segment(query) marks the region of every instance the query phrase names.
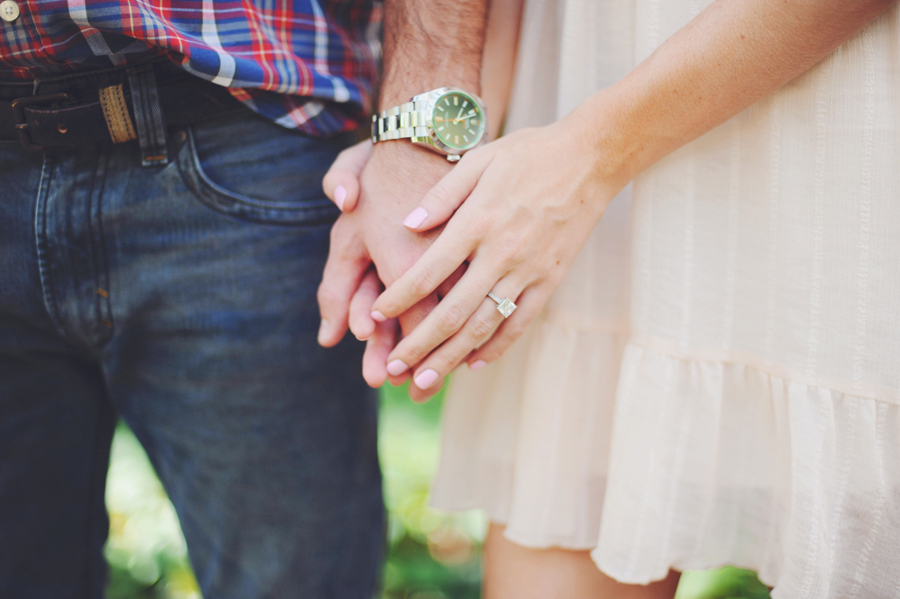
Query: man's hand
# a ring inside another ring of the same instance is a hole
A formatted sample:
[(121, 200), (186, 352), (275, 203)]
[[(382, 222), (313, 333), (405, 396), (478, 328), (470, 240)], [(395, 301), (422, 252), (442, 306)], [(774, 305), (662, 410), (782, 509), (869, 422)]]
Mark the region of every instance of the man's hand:
[[(403, 219), (452, 167), (441, 155), (413, 146), (407, 141), (392, 141), (376, 145), (361, 175), (358, 204), (352, 212), (345, 212), (338, 220), (332, 232), (329, 257), (319, 295), (323, 323), (319, 339), (323, 346), (335, 345), (346, 332), (350, 305), (363, 306), (375, 289), (375, 281), (365, 275), (373, 262), (382, 282), (389, 285), (411, 266), (431, 243), (440, 230), (427, 235), (411, 233), (402, 226)], [(412, 96), (443, 86), (459, 87), (479, 94), (488, 0), (386, 0), (384, 10), (383, 75), (378, 111), (408, 102)], [(372, 327), (364, 363), (364, 374), (368, 383), (379, 386), (388, 375), (384, 360), (394, 345), (396, 329), (387, 321)], [(437, 296), (432, 294), (399, 318), (402, 330), (409, 332), (437, 305)], [(435, 381), (428, 390), (409, 386), (412, 399), (426, 399), (440, 388), (442, 381)], [(408, 378), (408, 374), (390, 379), (395, 384)]]
[[(360, 176), (360, 194), (355, 210), (341, 215), (332, 230), (330, 251), (318, 296), (323, 322), (318, 341), (324, 346), (330, 347), (338, 343), (346, 333), (350, 319), (355, 319), (354, 332), (361, 336), (370, 330), (363, 371), (367, 382), (373, 386), (380, 386), (389, 376), (385, 364), (387, 356), (395, 344), (396, 324), (370, 322), (367, 309), (379, 293), (370, 279), (360, 285), (373, 262), (379, 279), (388, 286), (413, 265), (437, 236), (439, 229), (426, 235), (411, 232), (401, 224), (410, 206), (416, 205), (435, 182), (441, 179), (453, 167), (441, 156), (404, 143), (395, 142), (376, 145)], [(409, 333), (437, 304), (437, 296), (432, 294), (404, 314), (399, 320), (403, 331)], [(426, 395), (411, 387), (413, 399), (423, 399), (435, 391)], [(390, 377), (392, 383), (398, 384), (409, 378), (407, 372), (399, 377)], [(359, 305), (361, 309), (351, 311), (351, 302)]]
[(368, 139), (341, 151), (323, 179), (323, 190), (328, 198), (332, 200), (342, 212), (350, 212), (355, 209), (359, 196), (360, 186), (359, 181), (361, 174), (371, 155), (373, 147), (372, 141)]

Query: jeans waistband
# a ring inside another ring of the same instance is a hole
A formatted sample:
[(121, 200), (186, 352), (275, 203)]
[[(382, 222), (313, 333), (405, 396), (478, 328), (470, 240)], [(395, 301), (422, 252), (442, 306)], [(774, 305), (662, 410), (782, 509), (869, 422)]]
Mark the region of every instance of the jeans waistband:
[(184, 125), (245, 110), (245, 106), (232, 97), (226, 88), (195, 77), (166, 60), (155, 60), (135, 65), (80, 72), (21, 84), (0, 84), (0, 142), (18, 141), (24, 149), (30, 150), (104, 142), (121, 143), (137, 140), (140, 146), (144, 167), (168, 163), (166, 133), (167, 127)]
[(145, 65), (151, 65), (160, 86), (183, 81), (203, 81), (189, 73), (167, 58), (156, 58), (144, 62), (100, 69), (92, 69), (20, 82), (10, 81), (0, 82), (0, 101), (11, 101), (23, 97), (52, 94), (66, 92), (76, 99), (94, 99), (99, 89), (120, 84), (127, 83), (129, 69)]

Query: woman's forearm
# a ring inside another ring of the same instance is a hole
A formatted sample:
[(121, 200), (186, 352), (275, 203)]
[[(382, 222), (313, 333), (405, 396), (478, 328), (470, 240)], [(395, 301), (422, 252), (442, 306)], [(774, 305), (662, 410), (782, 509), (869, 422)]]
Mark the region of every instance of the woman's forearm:
[(514, 75), (520, 27), (523, 12), (524, 0), (492, 0), (489, 5), (485, 34), (484, 51), (481, 74), (481, 95), (488, 109), (489, 140), (497, 139), (501, 129), (509, 103)]
[(600, 150), (602, 178), (624, 185), (653, 163), (729, 119), (809, 69), (891, 6), (896, 0), (717, 0), (666, 42), (617, 84), (592, 96), (568, 117), (583, 121), (579, 130), (594, 137), (586, 143)]

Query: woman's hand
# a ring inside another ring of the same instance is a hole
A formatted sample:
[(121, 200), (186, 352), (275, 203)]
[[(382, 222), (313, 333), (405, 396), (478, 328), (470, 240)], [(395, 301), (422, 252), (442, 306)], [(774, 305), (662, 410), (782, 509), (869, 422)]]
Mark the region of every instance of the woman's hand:
[[(576, 112), (565, 119), (545, 127), (519, 131), (467, 154), (403, 222), (410, 229), (421, 233), (449, 220), (444, 231), (418, 262), (385, 291), (374, 304), (372, 317), (378, 322), (397, 317), (430, 293), (468, 260), (468, 270), (437, 306), (389, 355), (387, 369), (394, 376), (415, 366), (414, 384), (421, 389), (439, 389), (438, 382), (464, 359), (475, 369), (498, 358), (546, 304), (609, 203), (627, 181), (604, 174), (596, 144), (592, 143)], [(519, 306), (505, 322), (488, 295), (491, 291), (500, 298), (508, 297)]]
[(439, 239), (416, 264), (375, 302), (374, 320), (396, 316), (435, 287), (468, 258), (473, 265), (435, 310), (390, 354), (389, 371), (406, 373), (414, 365), (416, 384), (430, 394), (438, 388), (436, 382), (466, 356), (466, 351), (487, 340), (501, 317), (485, 297), (488, 290), (517, 300), (520, 306), (492, 340), (466, 359), (472, 367), (497, 357), (544, 304), (612, 197), (632, 178), (663, 157), (729, 119), (811, 67), (887, 9), (898, 0), (823, 0), (785, 3), (777, 0), (715, 1), (616, 84), (593, 95), (569, 117), (545, 128), (521, 131), (469, 154), (430, 194), (425, 202), (405, 220), (410, 229), (421, 232), (432, 228), (459, 209)]

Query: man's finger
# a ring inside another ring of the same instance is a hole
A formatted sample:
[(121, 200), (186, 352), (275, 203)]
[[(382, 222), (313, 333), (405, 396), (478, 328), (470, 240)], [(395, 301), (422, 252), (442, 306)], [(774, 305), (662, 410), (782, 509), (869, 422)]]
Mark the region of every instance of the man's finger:
[(385, 322), (376, 324), (373, 334), (368, 338), (362, 364), (363, 377), (372, 388), (379, 388), (389, 377), (385, 365), (387, 356), (396, 343), (396, 338), (399, 326), (396, 319), (392, 319)]
[(354, 209), (358, 201), (360, 189), (359, 180), (361, 173), (371, 154), (372, 144), (370, 140), (366, 140), (342, 151), (331, 166), (323, 179), (323, 189), (326, 195), (330, 199), (344, 212), (349, 212)]
[(351, 301), (349, 309), (349, 327), (354, 336), (361, 340), (367, 340), (376, 330), (376, 323), (371, 317), (372, 306), (383, 288), (374, 268), (370, 268), (365, 275)]
[(331, 347), (339, 343), (348, 329), (348, 317), (350, 302), (370, 264), (370, 260), (364, 247), (351, 230), (343, 225), (341, 216), (331, 230), (331, 243), (328, 257), (317, 295), (321, 318), (318, 341), (323, 347)]

